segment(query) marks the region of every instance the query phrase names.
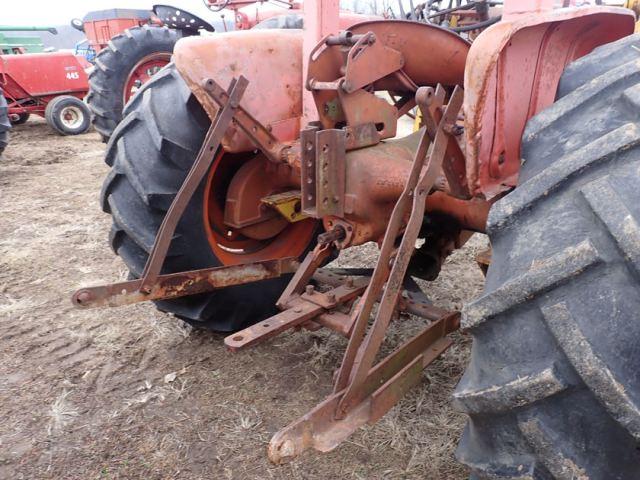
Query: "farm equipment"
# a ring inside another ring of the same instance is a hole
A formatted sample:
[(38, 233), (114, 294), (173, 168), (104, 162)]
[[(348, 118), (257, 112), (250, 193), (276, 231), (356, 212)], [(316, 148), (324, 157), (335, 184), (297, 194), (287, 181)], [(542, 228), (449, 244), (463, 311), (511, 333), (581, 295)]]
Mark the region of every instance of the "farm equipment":
[[(499, 20), (470, 42), (445, 27), (409, 21), (383, 20), (358, 23), (340, 32), (337, 1), (307, 0), (305, 30), (253, 30), (182, 39), (176, 45), (172, 64), (161, 70), (125, 108), (123, 120), (109, 145), (105, 161), (112, 167), (102, 190), (102, 208), (112, 216), (111, 246), (130, 268), (132, 280), (78, 290), (71, 299), (79, 307), (117, 306), (148, 300), (194, 325), (230, 332), (224, 343), (231, 351), (244, 350), (293, 328), (328, 328), (349, 339), (331, 394), (314, 409), (276, 434), (268, 445), (269, 458), (279, 464), (311, 449), (330, 451), (361, 425), (379, 420), (421, 377), (421, 372), (453, 343), (449, 334), (460, 327), (474, 338), (470, 364), (454, 395), (454, 403), (470, 417), (456, 455), (479, 478), (635, 478), (640, 468), (640, 383), (638, 379), (640, 232), (640, 128), (637, 111), (640, 100), (639, 36), (631, 36), (636, 18), (629, 10), (605, 6), (554, 8), (554, 0), (505, 1)], [(448, 255), (475, 232), (488, 233), (492, 246), (484, 294), (457, 313), (433, 306), (414, 279), (434, 280)], [(374, 270), (329, 270), (325, 265), (344, 249), (376, 241), (381, 251)], [(428, 319), (427, 326), (382, 360), (378, 358), (390, 321), (400, 321), (404, 312)], [(417, 105), (425, 126), (407, 137), (396, 138), (398, 119)]]
[[(203, 31), (214, 32), (214, 27), (208, 22), (180, 8), (167, 5), (155, 5), (152, 12), (141, 10), (116, 9), (89, 13), (82, 21), (83, 28), (88, 38), (88, 47), (83, 47), (88, 53), (88, 58), (93, 58), (95, 51), (95, 68), (89, 77), (90, 90), (87, 101), (93, 113), (93, 124), (106, 142), (122, 118), (123, 108), (132, 96), (156, 73), (170, 61), (172, 51), (178, 39), (199, 34)], [(222, 3), (210, 3), (217, 10), (228, 8), (234, 11), (235, 29), (239, 30), (252, 28), (260, 22), (282, 14), (301, 11), (299, 3), (281, 2), (282, 6), (276, 7), (260, 3), (259, 8), (254, 1), (244, 1), (230, 0)], [(342, 13), (343, 28), (367, 17)]]
[(50, 52), (15, 55), (0, 55), (0, 85), (8, 102), (9, 117), (14, 124), (21, 124), (27, 121), (31, 114), (36, 114), (44, 117), (51, 128), (62, 135), (74, 135), (86, 132), (90, 126), (90, 112), (82, 100), (88, 89), (87, 76), (85, 69), (88, 65), (84, 59), (67, 52)]
[(8, 35), (3, 32), (21, 32), (46, 31), (55, 35), (58, 31), (53, 27), (39, 27), (31, 26), (27, 27), (9, 26), (0, 26), (0, 54), (4, 55), (13, 54), (36, 53), (40, 53), (45, 51), (45, 47), (40, 36), (18, 36)]
[(86, 57), (94, 63), (94, 68), (89, 77), (90, 90), (86, 100), (93, 114), (93, 124), (106, 142), (122, 116), (123, 107), (134, 93), (159, 70), (169, 63), (175, 43), (181, 36), (195, 34), (201, 29), (213, 31), (213, 27), (203, 20), (181, 9), (173, 9), (173, 14), (179, 12), (178, 18), (181, 22), (179, 28), (168, 28), (155, 12), (163, 14), (168, 7), (160, 5), (154, 7), (154, 12), (144, 10), (122, 9), (114, 9), (90, 12), (81, 20), (73, 20), (72, 25), (86, 33), (88, 44), (83, 47)]

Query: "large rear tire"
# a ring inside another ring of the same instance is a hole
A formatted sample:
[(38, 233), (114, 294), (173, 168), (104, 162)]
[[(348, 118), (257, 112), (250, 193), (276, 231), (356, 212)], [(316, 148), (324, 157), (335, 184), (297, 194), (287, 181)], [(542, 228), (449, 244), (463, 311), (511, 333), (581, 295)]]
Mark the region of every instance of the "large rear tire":
[[(113, 168), (104, 184), (101, 196), (103, 210), (112, 215), (113, 225), (110, 237), (112, 248), (126, 263), (135, 278), (141, 274), (159, 227), (178, 190), (195, 160), (211, 121), (172, 64), (157, 74), (125, 108), (125, 117), (113, 134), (108, 146), (106, 161)], [(286, 276), (278, 279), (224, 289), (215, 292), (156, 303), (161, 310), (173, 313), (195, 325), (221, 331), (233, 331), (263, 319), (275, 312), (275, 302), (290, 278)], [(214, 253), (206, 208), (210, 197), (225, 198), (225, 191), (213, 189), (207, 179), (197, 190), (178, 225), (165, 262), (164, 273), (190, 270), (222, 265), (221, 253)], [(288, 253), (295, 256), (303, 255), (313, 242), (316, 223), (312, 220), (305, 220), (295, 225), (307, 222), (311, 234), (303, 245)], [(266, 260), (279, 257), (265, 249)], [(233, 157), (238, 170), (243, 158)], [(262, 250), (251, 252), (253, 262)], [(242, 257), (238, 257), (231, 263), (243, 263)]]
[(145, 25), (141, 27), (135, 27), (113, 37), (107, 46), (97, 55), (94, 68), (89, 77), (89, 91), (86, 100), (93, 114), (92, 120), (95, 127), (106, 143), (122, 118), (124, 105), (134, 93), (134, 89), (140, 89), (143, 83), (140, 79), (139, 86), (131, 75), (138, 71), (144, 72), (139, 77), (143, 80), (153, 75), (159, 67), (168, 64), (175, 45), (180, 36), (178, 31), (163, 27)]
[(470, 417), (456, 456), (471, 468), (475, 478), (588, 479), (631, 479), (640, 477), (640, 321), (640, 102), (640, 69), (637, 62), (640, 38), (636, 35), (599, 48), (566, 68), (561, 80), (556, 103), (529, 121), (523, 137), (520, 185), (491, 209), (488, 228), (494, 253), (483, 296), (464, 308), (463, 327), (474, 337), (470, 364), (454, 395), (454, 401)]

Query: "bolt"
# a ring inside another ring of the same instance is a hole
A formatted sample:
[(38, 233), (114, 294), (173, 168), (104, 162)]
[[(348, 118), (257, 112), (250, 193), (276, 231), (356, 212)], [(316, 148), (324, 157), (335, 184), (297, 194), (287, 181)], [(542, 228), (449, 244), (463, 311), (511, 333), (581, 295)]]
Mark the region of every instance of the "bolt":
[(308, 295), (312, 295), (314, 293), (314, 289), (315, 290), (313, 285), (307, 285), (305, 289), (305, 293)]
[(301, 313), (302, 311), (302, 307), (298, 306), (293, 309), (293, 311), (296, 313)]
[(79, 293), (76, 298), (77, 302), (77, 303), (82, 304), (89, 302), (92, 298), (92, 296), (90, 292), (85, 290)]
[(328, 301), (331, 302), (335, 302), (336, 300), (335, 294), (331, 293), (327, 293), (326, 296)]
[(354, 282), (353, 278), (349, 276), (350, 277), (347, 277), (345, 281), (345, 285), (349, 288), (351, 288), (354, 286)]

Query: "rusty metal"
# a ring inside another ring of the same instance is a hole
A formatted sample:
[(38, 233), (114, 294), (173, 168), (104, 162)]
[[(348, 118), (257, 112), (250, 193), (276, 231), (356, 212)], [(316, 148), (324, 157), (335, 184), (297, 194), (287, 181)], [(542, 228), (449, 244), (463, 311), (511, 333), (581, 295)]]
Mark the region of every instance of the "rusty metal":
[(82, 288), (73, 294), (72, 301), (76, 306), (84, 308), (93, 308), (106, 306), (111, 307), (121, 306), (149, 300), (167, 300), (206, 292), (231, 286), (240, 285), (279, 277), (284, 274), (295, 272), (301, 264), (294, 257), (232, 266), (216, 267), (179, 273), (160, 275), (152, 286), (151, 291), (147, 294), (140, 292), (141, 280), (135, 280), (100, 286)]
[(281, 309), (287, 308), (288, 304), (295, 295), (300, 295), (316, 270), (324, 261), (328, 259), (332, 252), (332, 248), (331, 244), (325, 243), (318, 243), (314, 249), (306, 255), (303, 261), (276, 303), (276, 306)]
[[(466, 157), (462, 151), (457, 139), (455, 130), (451, 129), (446, 133), (450, 134), (447, 146), (446, 155), (442, 165), (442, 169), (446, 179), (446, 186), (445, 190), (452, 196), (461, 199), (470, 199), (471, 195), (468, 187), (466, 175)], [(439, 84), (431, 99), (430, 104), (423, 116), (423, 122), (430, 136), (434, 138), (436, 133), (437, 127), (442, 117), (442, 109), (446, 93), (443, 87)], [(455, 123), (450, 126), (454, 127)]]
[(340, 217), (344, 215), (345, 175), (346, 132), (342, 130), (330, 129), (321, 131), (312, 126), (301, 133), (302, 153), (301, 173), (302, 177), (302, 209), (306, 215), (316, 218), (332, 215)]
[(289, 222), (294, 223), (308, 218), (301, 210), (301, 192), (298, 190), (291, 190), (280, 193), (270, 195), (262, 198), (260, 202), (273, 208)]
[[(366, 293), (348, 346), (334, 388), (334, 392), (347, 388), (336, 412), (337, 417), (344, 415), (355, 404), (358, 393), (375, 359), (383, 340), (391, 318), (396, 308), (399, 294), (423, 219), (425, 207), (425, 199), (433, 185), (443, 162), (450, 136), (447, 132), (447, 126), (454, 124), (463, 101), (462, 89), (456, 87), (444, 112), (434, 139), (424, 171), (422, 171), (427, 153), (426, 149), (430, 142), (428, 132), (423, 134), (405, 190), (405, 194), (399, 199), (390, 220), (372, 282)], [(374, 300), (382, 289), (384, 279), (386, 285), (374, 323), (363, 341), (363, 337), (369, 320)], [(392, 261), (391, 257), (401, 223), (407, 212), (408, 203), (412, 200), (411, 214), (400, 243)], [(416, 99), (422, 111), (426, 111), (429, 106), (417, 93)]]
[(340, 241), (344, 239), (346, 235), (346, 231), (344, 227), (339, 224), (332, 229), (319, 235), (318, 238), (319, 243), (327, 244)]
[[(375, 124), (381, 138), (395, 137), (398, 109), (387, 101), (374, 95), (367, 89), (414, 93), (418, 85), (442, 83), (448, 85), (461, 84), (468, 43), (459, 37), (439, 28), (420, 23), (388, 21), (373, 21), (356, 25), (349, 30), (352, 35), (348, 38), (357, 38), (357, 42), (348, 41), (327, 43), (322, 41), (311, 54), (308, 71), (308, 87), (312, 89), (322, 125), (326, 129), (344, 125), (351, 127), (367, 123)], [(430, 56), (427, 62), (419, 54), (426, 45), (430, 45)]]
[[(560, 76), (568, 64), (599, 46), (634, 33), (634, 15), (628, 10), (606, 6), (554, 9), (552, 0), (523, 1), (506, 3), (502, 21), (481, 33), (475, 40), (470, 50), (465, 75), (465, 91), (464, 120), (466, 135), (466, 168), (469, 188), (474, 196), (492, 199), (516, 186), (521, 163), (521, 140), (526, 121), (554, 101)], [(537, 8), (537, 14), (530, 13)]]
[(325, 293), (315, 292), (306, 293), (302, 295), (289, 298), (287, 302), (287, 307), (284, 311), (225, 338), (225, 344), (230, 350), (235, 351), (255, 345), (273, 337), (285, 331), (302, 324), (341, 304), (347, 303), (361, 294), (367, 285), (355, 284), (350, 286), (344, 285), (339, 286)]
[[(272, 162), (279, 163), (284, 161), (284, 152), (290, 147), (280, 142), (279, 142), (269, 129), (251, 115), (248, 111), (238, 104), (235, 108), (233, 123), (239, 127), (251, 140), (255, 147), (259, 148), (266, 157)], [(214, 82), (205, 82), (204, 86), (205, 90), (218, 105), (221, 109), (229, 100), (229, 93)]]
[(348, 126), (344, 128), (345, 134), (345, 146), (346, 150), (352, 150), (375, 145), (380, 142), (381, 137), (374, 123), (363, 123), (355, 126)]
[(342, 419), (334, 419), (334, 414), (345, 391), (335, 392), (308, 413), (275, 434), (270, 441), (268, 448), (269, 459), (276, 464), (283, 463), (294, 458), (311, 447), (324, 453), (335, 448), (358, 428), (367, 423), (374, 423), (395, 404), (409, 388), (420, 381), (420, 372), (451, 345), (451, 340), (444, 338), (446, 334), (457, 329), (459, 325), (459, 314), (452, 314), (444, 317), (430, 325), (383, 360), (370, 370), (358, 393), (359, 404)]
[[(414, 315), (431, 321), (436, 320), (449, 313), (444, 309), (434, 306), (424, 294), (411, 277), (407, 276), (404, 280), (403, 284), (405, 288), (400, 292), (398, 303), (398, 311), (404, 313)], [(320, 268), (313, 274), (313, 279), (319, 283), (333, 286), (337, 286), (350, 282), (357, 282), (362, 281), (358, 278), (349, 278), (353, 276), (364, 275), (368, 283), (372, 270), (368, 269), (359, 273), (353, 273), (348, 271), (351, 269), (332, 269)], [(353, 318), (349, 323), (353, 324)], [(377, 300), (380, 300), (381, 294)]]
[(301, 200), (302, 210), (307, 215), (313, 216), (316, 212), (316, 135), (319, 130), (318, 126), (309, 126), (300, 132), (301, 156), (301, 188), (302, 196)]
[[(241, 76), (237, 79), (232, 80), (226, 95), (226, 101), (222, 104), (218, 116), (209, 129), (196, 159), (166, 214), (158, 231), (150, 254), (141, 277), (140, 291), (144, 293), (150, 293), (162, 267), (176, 227), (190, 200), (210, 168), (223, 136), (239, 106), (240, 101), (248, 85), (248, 81), (245, 77)], [(211, 79), (206, 79), (203, 85), (207, 90), (214, 87), (221, 88)]]
[(475, 259), (484, 276), (486, 277), (488, 270), (490, 263), (491, 265), (492, 254), (492, 250), (490, 247), (481, 251), (476, 255)]
[(346, 150), (345, 139), (345, 134), (344, 130), (329, 129), (316, 132), (316, 212), (316, 217), (321, 217), (332, 215), (340, 217), (344, 215), (345, 173), (345, 154)]
[(367, 32), (358, 39), (349, 50), (347, 54), (345, 69), (344, 80), (340, 85), (345, 92), (351, 93), (368, 85), (372, 84), (376, 81), (402, 68), (404, 64), (404, 59), (401, 53), (397, 50), (388, 47), (378, 40), (373, 32)]

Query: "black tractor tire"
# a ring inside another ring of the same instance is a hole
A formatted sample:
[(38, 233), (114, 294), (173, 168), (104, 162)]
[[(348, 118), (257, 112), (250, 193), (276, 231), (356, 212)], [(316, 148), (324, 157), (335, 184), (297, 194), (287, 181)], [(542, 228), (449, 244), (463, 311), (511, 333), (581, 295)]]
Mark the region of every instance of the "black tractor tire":
[(177, 41), (180, 37), (180, 32), (164, 27), (145, 25), (141, 27), (133, 27), (113, 37), (107, 46), (96, 56), (94, 69), (89, 76), (89, 92), (86, 99), (92, 113), (92, 122), (106, 143), (123, 117), (124, 100), (124, 88), (130, 73), (139, 62), (146, 57), (155, 53), (164, 53), (171, 54)]
[[(55, 98), (48, 103), (45, 109), (45, 119), (50, 127), (55, 130), (58, 134), (65, 136), (82, 134), (87, 132), (90, 127), (90, 112), (86, 104), (81, 100), (76, 97), (68, 95), (62, 95)], [(68, 114), (72, 116), (70, 120), (65, 119)]]
[(6, 99), (3, 94), (2, 90), (0, 90), (0, 157), (9, 143), (9, 131), (11, 128), (11, 123), (9, 119), (8, 112), (8, 105)]
[(26, 112), (22, 113), (20, 113), (15, 120), (11, 121), (12, 125), (20, 125), (24, 124), (28, 121), (30, 117), (30, 113)]
[[(104, 183), (101, 195), (102, 209), (112, 215), (113, 225), (110, 235), (111, 246), (127, 265), (133, 278), (141, 275), (163, 218), (196, 158), (210, 124), (210, 120), (174, 66), (170, 64), (152, 78), (125, 108), (125, 117), (114, 132), (107, 149), (106, 161), (112, 168)], [(226, 332), (238, 330), (276, 313), (275, 302), (291, 277), (285, 276), (277, 279), (223, 289), (207, 294), (202, 294), (156, 303), (160, 310), (172, 313), (196, 326)], [(203, 219), (205, 184), (204, 180), (194, 195), (178, 225), (163, 268), (163, 273), (193, 270), (222, 265), (210, 248)]]
[(518, 188), (493, 205), (487, 227), (494, 253), (482, 297), (464, 307), (462, 325), (473, 337), (471, 362), (454, 394), (454, 403), (470, 417), (457, 451), (458, 458), (472, 469), (472, 478), (632, 480), (640, 477), (640, 144), (640, 37), (635, 35), (601, 47), (567, 67), (561, 79), (556, 102), (530, 120), (523, 135), (522, 152), (523, 163)]

